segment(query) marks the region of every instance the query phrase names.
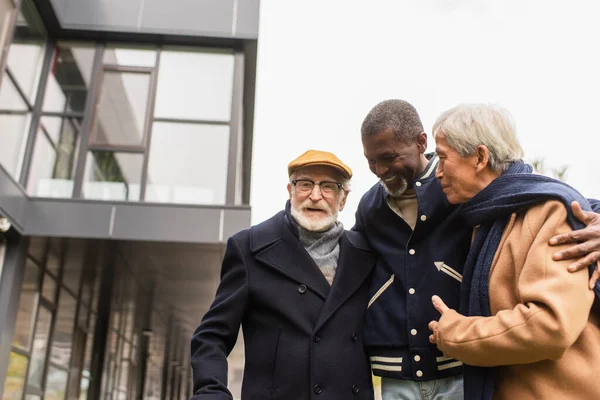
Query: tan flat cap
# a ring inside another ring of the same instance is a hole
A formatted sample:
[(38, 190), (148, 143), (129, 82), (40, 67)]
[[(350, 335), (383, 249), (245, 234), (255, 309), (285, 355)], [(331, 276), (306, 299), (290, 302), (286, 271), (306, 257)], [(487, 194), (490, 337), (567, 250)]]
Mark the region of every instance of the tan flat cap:
[(332, 153), (318, 150), (309, 150), (288, 164), (288, 175), (292, 175), (293, 172), (303, 167), (320, 165), (332, 167), (337, 169), (342, 173), (345, 178), (350, 179), (352, 176), (352, 170), (346, 165), (336, 156)]

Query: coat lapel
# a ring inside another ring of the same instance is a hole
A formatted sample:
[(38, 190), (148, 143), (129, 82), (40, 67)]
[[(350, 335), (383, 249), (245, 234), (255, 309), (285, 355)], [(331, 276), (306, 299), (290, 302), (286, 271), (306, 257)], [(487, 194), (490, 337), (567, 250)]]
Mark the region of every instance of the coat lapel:
[(323, 299), (327, 298), (330, 291), (330, 286), (317, 266), (306, 250), (302, 246), (297, 238), (296, 239), (288, 229), (282, 229), (280, 239), (269, 246), (259, 251), (255, 256), (257, 260), (270, 267), (300, 284), (304, 284)]
[(371, 272), (376, 262), (376, 256), (368, 250), (367, 246), (349, 240), (348, 235), (359, 235), (354, 232), (346, 232), (340, 241), (340, 254), (335, 278), (328, 297), (315, 327), (315, 331), (321, 328), (343, 303), (347, 301), (349, 297), (357, 291)]

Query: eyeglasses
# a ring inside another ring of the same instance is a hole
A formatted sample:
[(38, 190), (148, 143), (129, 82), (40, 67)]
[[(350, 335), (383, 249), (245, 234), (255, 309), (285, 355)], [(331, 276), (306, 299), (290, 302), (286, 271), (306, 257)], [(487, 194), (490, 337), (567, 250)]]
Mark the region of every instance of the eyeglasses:
[(292, 185), (294, 185), (299, 192), (304, 193), (311, 193), (315, 185), (318, 185), (323, 195), (333, 195), (343, 188), (343, 183), (328, 181), (315, 182), (311, 180), (305, 179), (299, 179), (297, 180), (292, 180)]

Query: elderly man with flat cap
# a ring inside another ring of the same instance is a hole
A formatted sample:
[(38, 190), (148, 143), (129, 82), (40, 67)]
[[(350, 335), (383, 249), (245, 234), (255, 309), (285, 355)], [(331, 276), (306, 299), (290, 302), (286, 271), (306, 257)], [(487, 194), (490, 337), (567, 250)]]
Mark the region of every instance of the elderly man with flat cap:
[(344, 207), (349, 191), (348, 184), (353, 172), (333, 154), (323, 151), (309, 150), (288, 165), (289, 181), (288, 185), (289, 199), (284, 209), (266, 221), (236, 234), (228, 240), (222, 267), (221, 280), (213, 303), (192, 337), (191, 350), (194, 390), (192, 400), (224, 400), (233, 398), (227, 387), (227, 357), (234, 346), (241, 324), (245, 345), (245, 366), (241, 399), (255, 400), (268, 399), (296, 400), (321, 399), (333, 400), (373, 399), (370, 364), (363, 347), (362, 335), (364, 314), (369, 298), (369, 276), (377, 259), (358, 232), (345, 231), (337, 216)]

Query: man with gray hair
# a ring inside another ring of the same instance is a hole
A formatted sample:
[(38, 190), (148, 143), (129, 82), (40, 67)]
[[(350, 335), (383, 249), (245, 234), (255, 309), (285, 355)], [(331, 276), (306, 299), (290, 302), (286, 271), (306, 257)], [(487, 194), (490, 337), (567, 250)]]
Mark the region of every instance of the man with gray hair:
[(568, 260), (551, 260), (548, 241), (552, 236), (583, 227), (570, 210), (573, 201), (590, 212), (590, 204), (576, 190), (561, 181), (532, 173), (533, 168), (522, 161), (523, 151), (517, 139), (514, 123), (507, 111), (494, 106), (478, 104), (457, 106), (442, 114), (432, 128), (439, 160), (436, 175), (449, 202), (462, 205), (460, 212), (475, 234), (464, 270), (460, 303), (460, 314), (444, 304), (443, 297), (433, 296), (433, 304), (441, 314), (439, 321), (432, 321), (429, 326), (433, 333), (430, 338), (446, 356), (456, 357), (465, 363), (464, 369), (465, 397), (470, 400), (513, 399), (600, 399), (600, 386), (595, 375), (600, 369), (600, 308), (590, 314), (593, 303), (600, 307), (600, 283), (591, 291), (587, 290), (588, 278), (595, 267), (575, 273), (567, 273)]
[[(452, 309), (459, 306), (463, 269), (470, 246), (472, 231), (459, 213), (458, 207), (449, 203), (435, 175), (439, 160), (435, 153), (426, 154), (427, 137), (416, 109), (408, 102), (401, 100), (387, 100), (376, 105), (365, 118), (361, 130), (364, 153), (370, 169), (380, 180), (363, 196), (357, 209), (355, 230), (362, 232), (380, 257), (374, 272), (365, 324), (364, 339), (370, 357), (373, 373), (382, 378), (382, 392), (384, 400), (409, 399), (463, 399), (462, 362), (452, 357), (445, 357), (429, 339), (428, 323), (439, 315), (430, 300), (433, 295), (439, 295)], [(579, 232), (576, 239), (586, 242), (555, 254), (556, 259), (581, 258), (572, 265), (576, 269), (581, 269), (600, 259), (600, 215), (575, 209), (575, 214), (589, 226)], [(560, 242), (574, 239), (572, 233), (555, 237)], [(598, 276), (597, 272), (590, 280), (593, 284)]]

